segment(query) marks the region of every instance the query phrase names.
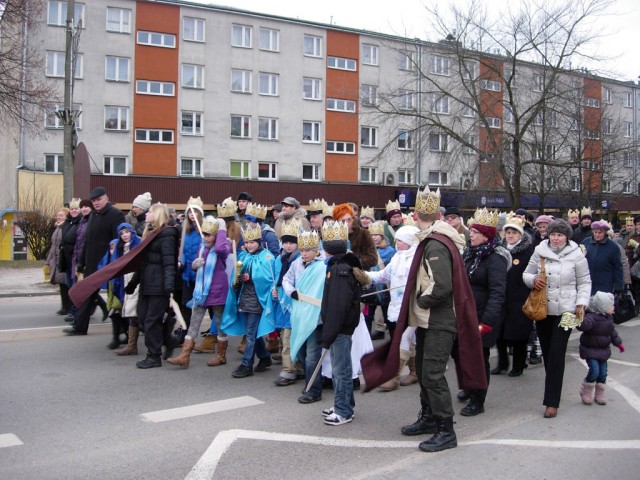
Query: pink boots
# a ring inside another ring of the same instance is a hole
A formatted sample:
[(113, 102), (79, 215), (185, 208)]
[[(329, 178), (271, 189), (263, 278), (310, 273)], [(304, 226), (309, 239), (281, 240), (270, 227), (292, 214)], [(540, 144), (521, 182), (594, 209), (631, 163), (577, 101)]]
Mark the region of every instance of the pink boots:
[(593, 401), (593, 397), (595, 385), (595, 382), (591, 383), (583, 382), (581, 387), (580, 392), (581, 399), (583, 404), (588, 405), (592, 405)]

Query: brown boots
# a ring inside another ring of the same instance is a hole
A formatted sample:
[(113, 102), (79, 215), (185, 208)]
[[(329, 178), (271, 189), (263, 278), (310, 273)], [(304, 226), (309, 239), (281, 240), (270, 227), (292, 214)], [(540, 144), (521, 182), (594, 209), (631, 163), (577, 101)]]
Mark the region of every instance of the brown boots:
[(213, 334), (207, 334), (203, 339), (203, 340), (194, 347), (194, 352), (199, 353), (215, 353), (216, 345), (218, 341), (217, 339), (217, 335)]
[(115, 353), (120, 356), (133, 355), (138, 355), (137, 343), (139, 335), (139, 328), (137, 327), (129, 326), (128, 331), (128, 341), (127, 345), (121, 348), (116, 350)]
[(400, 351), (400, 361), (398, 373), (395, 377), (379, 386), (379, 390), (386, 392), (397, 390), (400, 384), (400, 374), (410, 358), (410, 352), (401, 348)]
[(237, 349), (238, 353), (243, 354), (244, 354), (246, 342), (246, 336), (243, 336), (240, 344)]
[(185, 367), (185, 368), (189, 366), (191, 352), (193, 351), (195, 344), (195, 340), (191, 338), (185, 338), (184, 342), (182, 346), (182, 351), (178, 356), (169, 358), (167, 360), (168, 363), (179, 366)]
[(406, 386), (414, 384), (418, 382), (418, 379), (416, 371), (416, 361), (415, 356), (411, 356), (409, 360), (408, 359), (409, 374), (408, 374), (400, 379), (400, 386)]
[(228, 341), (222, 341), (222, 340), (218, 342), (218, 353), (210, 360), (207, 363), (208, 366), (217, 366), (221, 365), (226, 364), (226, 352), (228, 344)]

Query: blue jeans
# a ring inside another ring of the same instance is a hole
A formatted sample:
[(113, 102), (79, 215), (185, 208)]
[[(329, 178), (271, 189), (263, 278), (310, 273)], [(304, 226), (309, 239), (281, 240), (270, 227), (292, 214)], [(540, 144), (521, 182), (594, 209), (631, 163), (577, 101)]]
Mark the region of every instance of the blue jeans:
[[(72, 274), (69, 267), (65, 273), (65, 282), (68, 288), (70, 289), (76, 282), (72, 279)], [(74, 316), (77, 310), (74, 304), (72, 304), (70, 309), (69, 311), (70, 315)]]
[(585, 380), (587, 383), (591, 383), (596, 382), (604, 384), (606, 381), (608, 371), (607, 360), (587, 359), (586, 362), (589, 368), (588, 374)]
[(353, 392), (351, 353), (352, 339), (350, 335), (339, 334), (330, 348), (332, 371), (332, 378), (334, 393), (334, 412), (345, 418), (350, 418), (353, 414), (355, 403)]
[(259, 322), (260, 322), (261, 314), (246, 313), (238, 312), (238, 316), (240, 316), (244, 322), (246, 329), (246, 340), (245, 351), (242, 360), (242, 364), (250, 368), (253, 368), (254, 358), (254, 350), (257, 357), (261, 359), (270, 357), (270, 354), (267, 352), (263, 338), (256, 338)]
[[(318, 363), (321, 356), (322, 349), (320, 344), (320, 340), (322, 332), (321, 327), (317, 327), (312, 333), (301, 347), (298, 353), (299, 362), (304, 365), (305, 373), (305, 386), (307, 385)], [(319, 372), (307, 394), (319, 399), (322, 394), (322, 376)]]

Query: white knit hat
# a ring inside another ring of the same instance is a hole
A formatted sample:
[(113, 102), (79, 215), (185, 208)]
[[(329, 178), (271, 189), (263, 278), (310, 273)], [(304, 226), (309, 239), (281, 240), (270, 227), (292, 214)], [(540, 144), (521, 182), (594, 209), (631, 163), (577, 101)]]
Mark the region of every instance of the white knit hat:
[(418, 239), (416, 235), (420, 230), (415, 226), (409, 225), (407, 226), (403, 226), (396, 231), (395, 235), (395, 239), (403, 242), (410, 246), (418, 244)]
[(590, 310), (597, 313), (604, 313), (610, 308), (614, 305), (614, 296), (612, 293), (599, 291), (592, 296), (589, 306)]
[(145, 192), (145, 193), (137, 196), (132, 203), (132, 206), (142, 209), (144, 211), (148, 211), (151, 205), (152, 201), (152, 197), (149, 192)]

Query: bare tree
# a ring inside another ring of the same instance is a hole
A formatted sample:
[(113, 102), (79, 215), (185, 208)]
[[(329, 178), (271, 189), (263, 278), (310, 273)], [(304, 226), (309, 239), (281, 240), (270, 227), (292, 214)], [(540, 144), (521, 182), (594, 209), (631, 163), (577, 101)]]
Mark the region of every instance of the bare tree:
[(26, 241), (29, 250), (36, 260), (45, 260), (51, 246), (51, 237), (55, 227), (55, 215), (59, 207), (51, 199), (56, 197), (52, 194), (50, 187), (37, 187), (33, 185), (23, 193), (24, 201), (20, 208), (26, 210), (17, 214), (14, 222), (22, 231)]

